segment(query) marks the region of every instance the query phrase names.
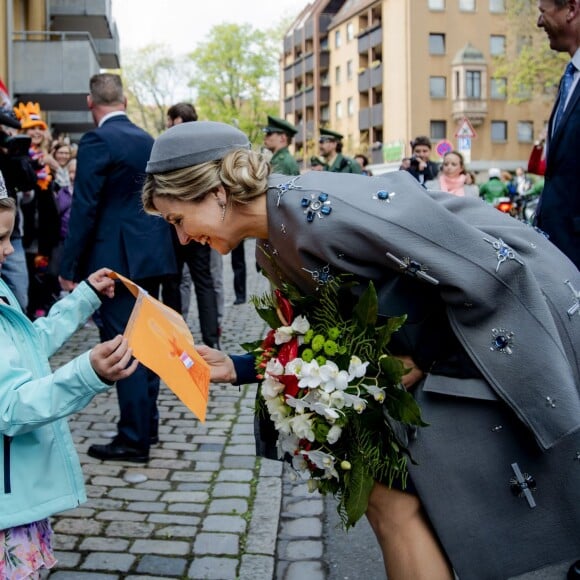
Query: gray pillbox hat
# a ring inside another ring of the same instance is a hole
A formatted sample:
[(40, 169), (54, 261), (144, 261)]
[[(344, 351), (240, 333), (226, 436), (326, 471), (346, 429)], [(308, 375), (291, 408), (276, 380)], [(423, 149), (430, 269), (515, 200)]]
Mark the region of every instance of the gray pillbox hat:
[(181, 123), (170, 128), (155, 140), (146, 169), (146, 173), (163, 173), (223, 158), (230, 150), (239, 148), (250, 149), (250, 143), (246, 135), (238, 129), (225, 123), (206, 121)]

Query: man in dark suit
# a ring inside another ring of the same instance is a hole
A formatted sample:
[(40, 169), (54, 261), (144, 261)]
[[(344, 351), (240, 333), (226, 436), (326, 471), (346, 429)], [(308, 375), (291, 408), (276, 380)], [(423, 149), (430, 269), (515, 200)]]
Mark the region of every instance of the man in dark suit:
[[(130, 278), (154, 296), (158, 295), (160, 285), (168, 275), (176, 274), (176, 264), (169, 226), (162, 220), (146, 214), (142, 208), (140, 194), (145, 167), (153, 144), (152, 137), (131, 122), (125, 113), (126, 103), (120, 76), (112, 74), (97, 74), (92, 77), (87, 102), (97, 128), (85, 134), (79, 144), (77, 173), (68, 234), (64, 247), (60, 276), (62, 288), (69, 290), (89, 273), (104, 265)], [(148, 461), (150, 444), (157, 442), (158, 413), (156, 402), (159, 389), (159, 377), (141, 365), (132, 376), (117, 383), (120, 416), (117, 435), (109, 445), (92, 445), (88, 451), (89, 456), (104, 460), (127, 460), (140, 463)], [(104, 299), (100, 310), (99, 327), (102, 341), (123, 333), (135, 302), (134, 298), (123, 285), (118, 284), (114, 299)]]
[(580, 148), (580, 49), (580, 0), (538, 0), (538, 6), (540, 13), (537, 25), (547, 33), (551, 48), (556, 51), (569, 53), (571, 59), (560, 84), (558, 96), (548, 125), (545, 182), (536, 217), (536, 225), (548, 235), (550, 240), (580, 268), (580, 199), (577, 161)]

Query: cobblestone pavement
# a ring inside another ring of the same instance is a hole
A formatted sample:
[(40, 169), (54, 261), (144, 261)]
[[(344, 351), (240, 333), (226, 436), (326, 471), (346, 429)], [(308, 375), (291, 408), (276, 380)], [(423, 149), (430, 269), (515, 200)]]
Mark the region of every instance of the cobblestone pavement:
[[(160, 421), (160, 443), (151, 449), (150, 461), (144, 466), (121, 462), (102, 462), (89, 457), (86, 452), (91, 443), (108, 443), (115, 432), (118, 410), (115, 389), (97, 396), (87, 408), (70, 418), (69, 422), (85, 474), (88, 502), (77, 508), (55, 516), (52, 520), (59, 563), (49, 575), (51, 580), (100, 580), (168, 578), (266, 580), (323, 580), (328, 577), (324, 560), (323, 523), (324, 501), (319, 495), (309, 494), (304, 483), (296, 484), (280, 462), (256, 458), (253, 437), (253, 417), (255, 385), (241, 387), (215, 385), (211, 387), (206, 424), (199, 422), (163, 384), (159, 399)], [(264, 335), (265, 327), (249, 303), (233, 306), (233, 285), (229, 257), (224, 257), (225, 310), (223, 324), (222, 348), (229, 352), (242, 352), (238, 344)], [(54, 366), (59, 366), (92, 346), (99, 339), (95, 327), (90, 325), (79, 331), (51, 361)], [(267, 282), (256, 272), (252, 242), (246, 242), (248, 294), (260, 294), (267, 289)], [(200, 340), (196, 305), (191, 305), (189, 321), (195, 340)]]

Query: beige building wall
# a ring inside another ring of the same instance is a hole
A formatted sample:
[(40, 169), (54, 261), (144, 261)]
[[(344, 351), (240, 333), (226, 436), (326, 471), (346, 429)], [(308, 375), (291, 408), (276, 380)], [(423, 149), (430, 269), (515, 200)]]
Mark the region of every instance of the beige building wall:
[[(329, 32), (331, 67), (329, 78), (331, 89), (331, 127), (347, 136), (352, 135), (352, 139), (345, 143), (345, 149), (351, 153), (364, 146), (370, 132), (359, 131), (358, 144), (354, 126), (358, 121), (357, 116), (346, 117), (347, 102), (350, 97), (359, 110), (369, 105), (367, 96), (359, 94), (356, 79), (351, 83), (345, 83), (345, 72), (347, 59), (358, 61), (357, 71), (371, 65), (359, 56), (357, 42), (346, 43), (346, 26), (351, 23), (359, 34), (359, 24), (373, 7), (381, 6), (383, 83), (382, 92), (383, 114), (382, 143), (403, 141), (409, 154), (409, 140), (418, 135), (431, 135), (431, 121), (446, 121), (446, 137), (456, 148), (457, 142), (455, 134), (463, 116), (461, 112), (453, 113), (460, 103), (456, 99), (453, 62), (457, 55), (469, 43), (483, 55), (481, 64), (464, 64), (464, 70), (482, 70), (482, 105), (486, 110), (481, 119), (468, 117), (478, 135), (472, 140), (471, 159), (488, 163), (513, 164), (527, 160), (534, 140), (538, 137), (549, 117), (553, 100), (539, 98), (519, 104), (511, 104), (505, 99), (490, 99), (491, 81), (494, 71), (494, 61), (490, 50), (491, 35), (505, 36), (508, 53), (515, 40), (508, 29), (508, 19), (506, 13), (491, 13), (488, 0), (477, 0), (475, 12), (460, 11), (458, 0), (446, 0), (444, 11), (430, 10), (428, 0), (382, 0), (372, 3), (359, 0), (360, 10), (347, 6), (350, 12), (342, 17), (338, 14)], [(430, 76), (446, 77), (446, 94), (444, 98), (430, 98)], [(445, 34), (445, 54), (432, 56), (429, 51), (429, 33)], [(503, 142), (491, 142), (491, 121), (507, 121), (507, 139)], [(530, 140), (521, 143), (518, 138), (518, 122), (533, 122), (533, 134)], [(340, 31), (342, 42), (338, 49), (335, 45), (335, 31)], [(337, 85), (335, 75), (337, 65), (341, 67), (341, 82)], [(342, 102), (342, 118), (337, 117), (336, 102)]]

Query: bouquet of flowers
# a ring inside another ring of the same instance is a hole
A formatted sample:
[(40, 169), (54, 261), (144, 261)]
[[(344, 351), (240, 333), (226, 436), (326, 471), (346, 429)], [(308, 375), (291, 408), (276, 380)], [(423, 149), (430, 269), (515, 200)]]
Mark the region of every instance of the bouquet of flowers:
[(320, 288), (316, 296), (305, 297), (289, 285), (261, 297), (252, 297), (256, 310), (271, 328), (265, 339), (242, 346), (254, 354), (260, 387), (257, 402), (257, 415), (271, 419), (278, 435), (278, 455), (290, 460), (295, 470), (308, 481), (309, 490), (333, 494), (338, 500), (338, 511), (345, 528), (353, 526), (367, 509), (369, 495), (375, 480), (390, 485), (396, 480), (405, 486), (409, 456), (404, 435), (407, 426), (424, 426), (417, 403), (399, 382), (407, 370), (399, 359), (390, 355), (387, 348), (391, 336), (404, 322), (405, 316), (380, 320), (376, 290), (371, 282), (357, 299), (354, 290), (357, 284), (344, 276), (333, 278)]

